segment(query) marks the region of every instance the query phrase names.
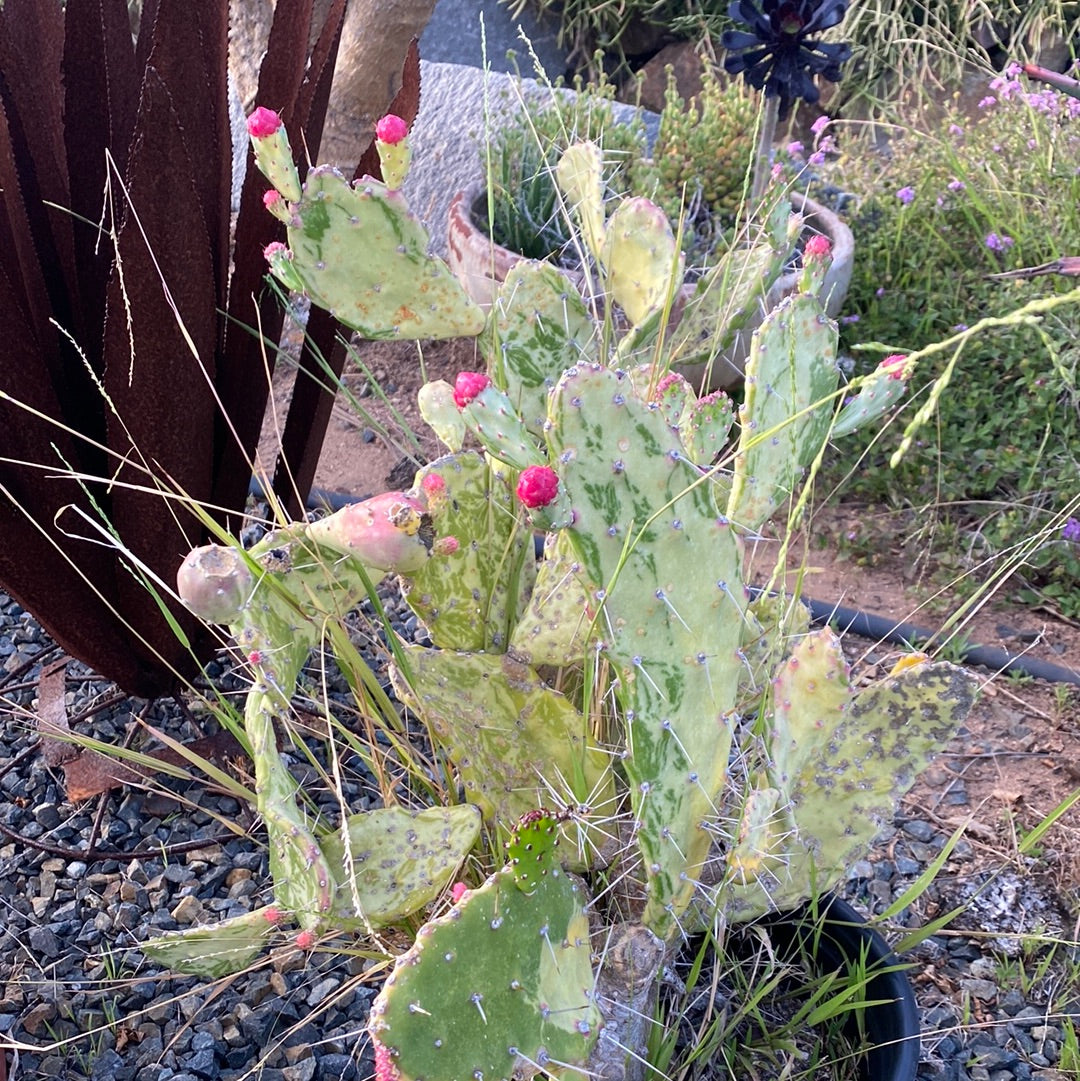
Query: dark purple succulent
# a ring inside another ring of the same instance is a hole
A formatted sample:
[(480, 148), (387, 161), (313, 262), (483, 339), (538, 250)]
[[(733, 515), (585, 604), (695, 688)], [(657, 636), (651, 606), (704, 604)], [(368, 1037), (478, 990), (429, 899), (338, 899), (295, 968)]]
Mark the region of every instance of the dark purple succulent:
[(813, 104), (820, 96), (813, 77), (818, 74), (833, 82), (839, 82), (841, 65), (851, 57), (851, 47), (845, 43), (824, 43), (811, 37), (838, 24), (846, 14), (847, 0), (736, 0), (729, 5), (728, 16), (749, 29), (724, 31), (720, 43), (729, 53), (724, 62), (725, 71), (733, 75), (742, 74), (750, 85), (764, 92), (766, 97), (779, 97), (782, 114), (797, 97)]

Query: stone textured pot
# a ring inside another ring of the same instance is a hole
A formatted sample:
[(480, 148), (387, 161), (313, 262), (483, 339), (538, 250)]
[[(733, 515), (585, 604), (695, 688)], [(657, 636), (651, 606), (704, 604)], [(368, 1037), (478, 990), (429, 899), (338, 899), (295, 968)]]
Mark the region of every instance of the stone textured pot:
[(904, 972), (897, 970), (900, 962), (879, 933), (866, 925), (860, 914), (848, 903), (832, 894), (820, 899), (814, 912), (809, 904), (799, 911), (766, 920), (771, 939), (782, 950), (801, 947), (811, 958), (812, 967), (820, 974), (866, 969), (869, 976), (862, 998), (874, 1004), (863, 1010), (863, 1040), (859, 1039), (856, 1017), (850, 1017), (846, 1030), (854, 1045), (868, 1048), (856, 1064), (860, 1081), (915, 1081), (920, 1054), (920, 1019), (914, 992)]
[[(448, 215), (448, 263), (473, 300), (485, 307), (490, 306), (498, 287), (513, 266), (526, 258), (491, 241), (481, 224), (487, 221), (486, 184), (478, 182), (455, 194)], [(853, 265), (854, 243), (850, 229), (834, 212), (798, 192), (791, 192), (793, 210), (803, 215), (805, 229), (828, 237), (832, 245), (833, 261), (820, 296), (828, 314), (834, 318), (839, 314), (850, 283)], [(679, 370), (697, 387), (708, 374), (708, 389), (726, 389), (740, 384), (749, 349), (751, 336), (766, 312), (795, 290), (799, 272), (791, 270), (774, 283), (759, 314), (735, 335), (733, 342), (714, 361), (708, 373), (704, 364), (685, 366)], [(571, 271), (563, 271), (580, 290), (584, 276)], [(695, 287), (692, 283), (682, 286), (683, 299), (688, 299)]]

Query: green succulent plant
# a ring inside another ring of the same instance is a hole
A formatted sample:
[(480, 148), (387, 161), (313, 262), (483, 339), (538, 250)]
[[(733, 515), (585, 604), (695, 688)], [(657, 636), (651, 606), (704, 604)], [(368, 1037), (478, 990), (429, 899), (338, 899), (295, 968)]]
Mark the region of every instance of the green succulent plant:
[[(674, 329), (666, 318), (683, 272), (673, 230), (659, 206), (639, 197), (605, 213), (600, 148), (576, 143), (561, 158), (555, 174), (603, 277), (610, 308), (600, 320), (549, 264), (527, 262), (512, 269), (478, 337), (488, 368), (425, 389), (420, 405), (448, 453), (418, 471), (412, 490), (382, 494), (319, 521), (280, 529), (249, 552), (213, 545), (191, 553), (178, 577), (181, 596), (197, 614), (229, 626), (253, 668), (245, 719), (256, 762), (256, 787), (271, 841), (275, 899), (307, 931), (383, 921), (427, 903), (460, 862), (479, 819), (507, 844), (508, 862), (422, 927), (413, 948), (400, 958), (371, 1012), (380, 1078), (514, 1077), (523, 1070), (624, 1072), (639, 1053), (660, 967), (685, 935), (719, 920), (744, 920), (798, 903), (832, 886), (864, 850), (922, 764), (967, 712), (973, 689), (962, 669), (922, 660), (855, 694), (835, 635), (809, 629), (802, 606), (748, 590), (743, 546), (782, 511), (830, 434), (837, 394), (836, 329), (812, 293), (827, 265), (827, 251), (810, 251), (800, 292), (777, 306), (755, 334), (740, 407), (719, 393), (700, 398), (670, 364), (688, 342), (721, 341), (725, 323), (756, 303), (756, 289), (724, 298), (722, 275), (703, 279)], [(366, 820), (322, 837), (307, 820), (271, 737), (316, 628), (357, 601), (364, 579), (400, 575), (406, 600), (428, 628), (431, 646), (400, 643), (390, 674), (399, 696), (424, 719), (464, 790), (465, 805), (433, 811), (432, 837), (396, 816), (384, 826), (408, 858), (409, 888), (364, 875)], [(343, 283), (356, 256), (354, 223), (317, 169), (302, 190), (281, 191), (291, 247), (271, 253), (273, 270), (287, 283)], [(399, 258), (366, 265), (364, 325), (396, 331), (399, 306), (428, 308), (447, 329), (477, 324), (473, 304)], [(753, 259), (759, 289), (790, 246), (787, 208), (778, 202)], [(881, 390), (904, 373), (895, 364), (845, 406), (871, 424), (894, 399)], [(399, 201), (372, 180), (359, 186), (390, 231), (415, 227)], [(272, 178), (288, 150), (278, 125), (252, 137), (260, 167)], [(600, 873), (621, 884), (619, 905), (606, 908), (590, 892)], [(591, 917), (618, 962), (593, 970)], [(207, 928), (190, 932), (205, 955)], [(546, 534), (539, 561), (533, 544), (537, 529)]]

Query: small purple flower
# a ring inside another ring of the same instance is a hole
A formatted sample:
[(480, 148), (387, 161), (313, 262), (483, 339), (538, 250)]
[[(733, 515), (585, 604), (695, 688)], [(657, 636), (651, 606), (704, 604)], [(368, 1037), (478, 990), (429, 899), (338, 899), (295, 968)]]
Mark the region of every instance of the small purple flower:
[(964, 182), (955, 178), (949, 182), (947, 186), (950, 191), (957, 192), (965, 190), (966, 186)]
[(959, 323), (951, 327), (953, 332), (957, 332), (957, 333), (965, 331), (968, 329), (968, 324)]
[(860, 316), (857, 314), (849, 314), (841, 317), (840, 322), (844, 324), (853, 324), (859, 322)]
[(831, 118), (826, 115), (822, 115), (815, 120), (811, 126), (810, 130), (815, 136), (819, 136), (831, 122)]
[(879, 298), (883, 297), (885, 295), (886, 291), (884, 287), (878, 287), (875, 291), (875, 296)]
[(787, 145), (786, 150), (787, 154), (793, 157), (797, 157), (802, 155), (804, 151), (804, 146), (802, 142), (798, 141), (792, 141)]
[(991, 251), (998, 252), (1002, 252), (1013, 246), (1015, 240), (1007, 235), (1000, 235), (995, 232), (990, 232), (985, 239), (985, 244)]
[(820, 166), (824, 164), (826, 157), (824, 150), (818, 150), (811, 154), (807, 162), (812, 166)]
[(1071, 542), (1080, 543), (1080, 519), (1073, 517), (1069, 517), (1066, 522), (1062, 530), (1062, 538)]
[(771, 176), (772, 180), (778, 182), (782, 180), (784, 173), (784, 165), (780, 162), (775, 162), (771, 168)]
[(895, 193), (897, 197), (903, 205), (907, 206), (915, 199), (915, 192), (913, 188), (909, 186), (904, 186)]
[(985, 109), (993, 106), (997, 104), (997, 99), (992, 96), (988, 96), (981, 99), (977, 104), (979, 109)]
[(957, 137), (964, 135), (964, 129), (959, 124), (951, 123), (948, 130), (950, 135)]

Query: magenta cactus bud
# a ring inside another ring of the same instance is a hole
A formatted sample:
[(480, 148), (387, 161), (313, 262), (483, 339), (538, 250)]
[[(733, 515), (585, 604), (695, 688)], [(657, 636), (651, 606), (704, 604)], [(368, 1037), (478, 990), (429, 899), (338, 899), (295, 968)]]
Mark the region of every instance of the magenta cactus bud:
[(247, 119), (247, 130), (252, 138), (262, 138), (276, 134), (282, 125), (282, 121), (278, 113), (273, 110), (258, 106)]
[(267, 922), (273, 924), (280, 923), (284, 918), (284, 914), (278, 907), (272, 906), (266, 909), (263, 914)]
[(302, 950), (309, 950), (314, 946), (316, 939), (315, 934), (309, 930), (303, 930), (297, 933), (294, 940), (296, 947)]
[(387, 114), (376, 123), (376, 137), (381, 141), (390, 145), (394, 145), (405, 139), (408, 134), (408, 127), (402, 118), (394, 114)]
[(815, 234), (808, 239), (804, 248), (804, 257), (808, 260), (814, 260), (823, 259), (830, 255), (832, 246), (828, 237), (819, 234)]
[(451, 900), (453, 904), (457, 904), (468, 889), (467, 884), (463, 882), (455, 882), (451, 888)]
[(673, 372), (669, 372), (660, 379), (656, 386), (655, 395), (658, 398), (662, 397), (670, 386), (679, 382), (680, 376)]
[(254, 650), (247, 656), (248, 663), (254, 666), (262, 665), (263, 655), (260, 650)]
[(516, 489), (517, 496), (526, 507), (532, 509), (548, 506), (557, 498), (559, 487), (559, 479), (554, 470), (547, 466), (529, 466), (521, 472)]
[(376, 1039), (373, 1039), (375, 1066), (375, 1081), (397, 1081), (399, 1073), (389, 1049)]
[(273, 262), (274, 258), (278, 256), (289, 259), (293, 257), (292, 252), (284, 242), (274, 241), (264, 247), (263, 251), (263, 255), (267, 262)]
[(422, 488), (425, 493), (429, 495), (439, 495), (445, 492), (446, 486), (445, 479), (440, 475), (433, 473), (426, 474), (422, 481)]
[(432, 546), (432, 555), (445, 556), (451, 555), (458, 551), (460, 544), (457, 538), (449, 536), (436, 539)]
[(465, 371), (458, 374), (455, 383), (453, 394), (454, 401), (459, 409), (463, 409), (479, 394), (491, 384), (491, 380), (485, 373)]
[(275, 189), (270, 189), (264, 193), (262, 198), (265, 208), (269, 210), (282, 199), (281, 194)]
[(881, 361), (878, 367), (883, 372), (887, 374), (889, 378), (897, 380), (904, 380), (906, 373), (905, 371), (907, 359), (905, 355), (895, 354), (887, 357)]

